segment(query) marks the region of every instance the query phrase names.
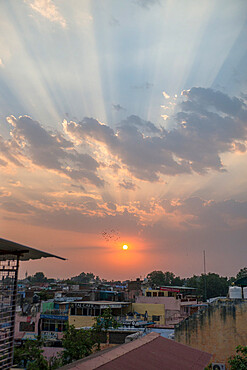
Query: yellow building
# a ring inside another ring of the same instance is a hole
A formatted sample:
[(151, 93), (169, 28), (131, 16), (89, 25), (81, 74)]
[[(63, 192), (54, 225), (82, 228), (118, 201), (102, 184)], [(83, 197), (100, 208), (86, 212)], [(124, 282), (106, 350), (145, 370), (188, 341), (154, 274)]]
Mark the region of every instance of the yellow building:
[(174, 292), (162, 291), (158, 289), (154, 290), (156, 289), (147, 289), (145, 292), (145, 296), (148, 297), (172, 297), (170, 296), (176, 297), (176, 294), (178, 294)]
[(95, 322), (95, 318), (103, 313), (105, 308), (111, 308), (112, 313), (116, 320), (120, 317), (126, 314), (131, 311), (131, 304), (128, 302), (122, 302), (100, 301), (84, 301), (80, 302), (74, 302), (70, 304), (70, 308), (68, 320), (69, 325), (73, 325), (77, 328), (86, 327), (91, 327)]
[(227, 364), (228, 358), (236, 353), (236, 348), (239, 344), (245, 346), (247, 342), (247, 300), (235, 299), (232, 300), (228, 299), (217, 300), (202, 311), (198, 312), (176, 326), (175, 331), (175, 340), (181, 343), (213, 354), (212, 362)]
[(142, 315), (146, 315), (147, 320), (150, 321), (154, 322), (157, 324), (161, 325), (165, 325), (165, 305), (163, 304), (142, 303), (141, 303), (132, 303), (132, 312), (137, 312), (137, 313)]

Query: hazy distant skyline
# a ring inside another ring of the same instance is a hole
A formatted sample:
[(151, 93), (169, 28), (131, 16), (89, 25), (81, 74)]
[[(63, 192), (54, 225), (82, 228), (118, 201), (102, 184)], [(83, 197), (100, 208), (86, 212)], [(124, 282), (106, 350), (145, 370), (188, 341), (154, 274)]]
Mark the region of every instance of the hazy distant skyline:
[[(207, 270), (229, 276), (234, 275), (247, 264), (247, 168), (246, 164), (247, 116), (247, 50), (246, 46), (247, 22), (247, 5), (245, 0), (227, 1), (125, 0), (84, 0), (11, 0), (0, 4), (0, 162), (1, 172), (0, 195), (0, 225), (1, 237), (66, 257), (69, 261), (44, 260), (22, 264), (21, 271), (31, 274), (41, 270), (49, 277), (64, 277), (77, 275), (83, 271), (94, 273), (102, 278), (125, 279), (143, 276), (154, 270), (173, 271), (176, 275), (189, 276), (203, 272), (203, 250), (206, 250)], [(129, 244), (129, 251), (121, 251), (122, 244)]]

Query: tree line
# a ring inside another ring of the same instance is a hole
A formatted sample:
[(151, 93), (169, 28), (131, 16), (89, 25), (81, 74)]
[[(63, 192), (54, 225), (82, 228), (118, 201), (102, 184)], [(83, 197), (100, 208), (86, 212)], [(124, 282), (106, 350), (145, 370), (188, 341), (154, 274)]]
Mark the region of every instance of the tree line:
[(210, 272), (206, 274), (197, 275), (187, 278), (180, 278), (180, 276), (175, 276), (175, 274), (171, 272), (153, 271), (147, 275), (148, 282), (152, 287), (169, 286), (184, 286), (189, 287), (196, 288), (196, 295), (201, 296), (204, 301), (207, 299), (222, 296), (227, 296), (229, 287), (233, 284), (235, 280), (247, 276), (247, 267), (241, 269), (235, 277), (223, 277), (216, 273), (212, 273)]

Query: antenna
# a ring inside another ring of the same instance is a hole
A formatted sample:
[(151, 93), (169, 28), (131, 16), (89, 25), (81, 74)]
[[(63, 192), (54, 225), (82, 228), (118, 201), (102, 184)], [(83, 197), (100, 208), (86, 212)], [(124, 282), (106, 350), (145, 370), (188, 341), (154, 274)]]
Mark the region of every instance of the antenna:
[(206, 257), (205, 250), (203, 250), (203, 257), (204, 273), (204, 296), (206, 302), (207, 299), (207, 291), (206, 276)]
[(206, 261), (205, 250), (203, 250), (203, 254), (204, 264), (204, 273), (206, 276)]

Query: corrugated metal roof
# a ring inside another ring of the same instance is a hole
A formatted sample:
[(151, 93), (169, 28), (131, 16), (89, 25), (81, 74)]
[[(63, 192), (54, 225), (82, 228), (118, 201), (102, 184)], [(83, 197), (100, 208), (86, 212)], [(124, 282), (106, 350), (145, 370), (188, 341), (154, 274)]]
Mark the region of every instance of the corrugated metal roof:
[(15, 256), (19, 255), (21, 261), (26, 261), (32, 259), (39, 259), (43, 257), (43, 258), (52, 257), (64, 260), (66, 260), (65, 258), (52, 254), (32, 248), (15, 242), (0, 238), (0, 260), (4, 260), (11, 259)]

